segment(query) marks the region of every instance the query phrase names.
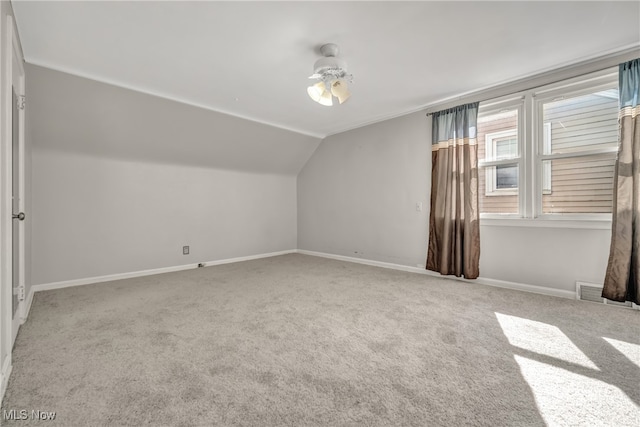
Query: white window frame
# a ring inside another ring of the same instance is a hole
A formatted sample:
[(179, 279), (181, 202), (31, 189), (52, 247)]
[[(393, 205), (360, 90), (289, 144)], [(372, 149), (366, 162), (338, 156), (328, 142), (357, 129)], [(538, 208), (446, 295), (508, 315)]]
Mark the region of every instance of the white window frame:
[[(542, 186), (542, 194), (552, 194), (552, 175), (551, 164), (542, 162), (542, 177), (543, 181)], [(549, 152), (551, 151), (552, 131), (551, 123), (547, 122), (543, 124), (543, 149), (542, 153)]]
[(612, 215), (608, 213), (561, 214), (561, 213), (546, 214), (542, 213), (542, 195), (551, 193), (551, 169), (543, 161), (556, 159), (599, 154), (608, 154), (615, 155), (617, 148), (603, 148), (587, 150), (578, 153), (544, 154), (551, 151), (551, 129), (550, 124), (543, 123), (542, 107), (544, 103), (562, 96), (571, 97), (594, 92), (611, 86), (618, 78), (617, 66), (605, 70), (587, 75), (570, 79), (480, 103), (479, 117), (496, 114), (505, 109), (518, 108), (518, 158), (495, 161), (480, 160), (479, 167), (488, 167), (500, 165), (519, 165), (518, 201), (519, 209), (518, 214), (506, 213), (480, 213), (481, 225), (583, 228), (610, 229)]
[[(502, 189), (496, 188), (497, 182), (497, 166), (485, 168), (485, 196), (501, 196), (518, 195), (518, 189)], [(487, 159), (494, 159), (495, 145), (497, 139), (507, 137), (517, 137), (517, 128), (490, 133), (485, 135), (485, 155)]]
[[(485, 196), (501, 196), (518, 195), (518, 189), (502, 189), (496, 188), (497, 178), (497, 169), (493, 167), (491, 168), (485, 168)], [(485, 154), (486, 158), (493, 158), (493, 154), (495, 150), (495, 139), (512, 136), (517, 136), (517, 128), (485, 134)], [(543, 182), (542, 186), (543, 190), (543, 194), (551, 194), (551, 164), (542, 162), (542, 172)], [(543, 153), (551, 151), (551, 123), (544, 123), (543, 127), (544, 149)]]

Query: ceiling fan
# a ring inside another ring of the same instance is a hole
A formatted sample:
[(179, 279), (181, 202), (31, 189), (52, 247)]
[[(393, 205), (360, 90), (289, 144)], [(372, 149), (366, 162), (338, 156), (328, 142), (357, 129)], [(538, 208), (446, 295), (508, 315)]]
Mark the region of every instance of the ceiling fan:
[(332, 97), (335, 96), (342, 105), (351, 95), (347, 84), (352, 82), (353, 76), (347, 72), (347, 66), (345, 61), (337, 57), (338, 51), (338, 45), (331, 43), (319, 47), (323, 57), (317, 60), (314, 65), (314, 74), (309, 77), (309, 79), (316, 79), (320, 81), (308, 87), (307, 92), (312, 99), (322, 105), (327, 106), (332, 106), (333, 102)]

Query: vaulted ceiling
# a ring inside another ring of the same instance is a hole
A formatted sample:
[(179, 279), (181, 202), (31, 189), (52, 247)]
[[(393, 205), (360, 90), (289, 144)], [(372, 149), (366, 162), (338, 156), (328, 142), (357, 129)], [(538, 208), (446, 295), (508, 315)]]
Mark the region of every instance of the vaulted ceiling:
[[(27, 62), (126, 87), (315, 136), (321, 137), (412, 111), (447, 98), (616, 51), (640, 46), (640, 2), (631, 2), (264, 2), (98, 2), (12, 1)], [(312, 101), (306, 92), (314, 61), (319, 58), (319, 46), (328, 42), (337, 43), (354, 76), (351, 99), (344, 104), (326, 108)]]

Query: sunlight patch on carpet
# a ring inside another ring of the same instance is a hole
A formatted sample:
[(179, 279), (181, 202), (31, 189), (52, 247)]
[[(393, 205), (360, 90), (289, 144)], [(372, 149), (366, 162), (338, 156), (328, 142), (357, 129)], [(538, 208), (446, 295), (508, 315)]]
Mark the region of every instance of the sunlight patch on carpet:
[(546, 356), (552, 357), (588, 368), (598, 370), (600, 369), (556, 326), (528, 319), (503, 314), (495, 312), (495, 314), (502, 329), (510, 344), (517, 347)]
[(515, 359), (519, 366), (522, 374), (532, 391), (540, 413), (548, 425), (553, 426), (635, 426), (637, 421), (640, 408), (631, 401), (623, 391), (613, 385), (582, 375), (571, 372), (564, 369), (516, 355)]
[(640, 345), (617, 340), (610, 338), (604, 337), (602, 338), (611, 345), (617, 350), (628, 358), (633, 363), (640, 368)]

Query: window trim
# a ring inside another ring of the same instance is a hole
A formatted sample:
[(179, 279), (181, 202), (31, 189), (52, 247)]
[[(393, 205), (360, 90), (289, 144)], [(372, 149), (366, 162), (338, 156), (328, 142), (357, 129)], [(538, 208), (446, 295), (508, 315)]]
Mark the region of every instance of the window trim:
[[(552, 171), (550, 162), (545, 164), (543, 160), (542, 162), (541, 172), (542, 178), (542, 182), (541, 186), (543, 195), (552, 193), (552, 185), (551, 181), (552, 177)], [(546, 121), (543, 125), (543, 143), (542, 152), (543, 154), (546, 150), (551, 151), (552, 131), (551, 123)]]
[(586, 217), (574, 218), (568, 218), (564, 217), (558, 218), (525, 218), (512, 216), (507, 216), (507, 214), (487, 214), (490, 215), (506, 215), (502, 217), (493, 216), (487, 217), (481, 216), (480, 223), (481, 226), (515, 227), (538, 228), (565, 228), (588, 229), (595, 229), (610, 230), (611, 226), (611, 219), (603, 218), (590, 218)]

